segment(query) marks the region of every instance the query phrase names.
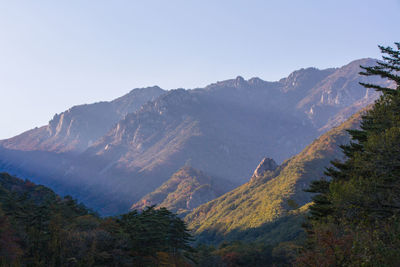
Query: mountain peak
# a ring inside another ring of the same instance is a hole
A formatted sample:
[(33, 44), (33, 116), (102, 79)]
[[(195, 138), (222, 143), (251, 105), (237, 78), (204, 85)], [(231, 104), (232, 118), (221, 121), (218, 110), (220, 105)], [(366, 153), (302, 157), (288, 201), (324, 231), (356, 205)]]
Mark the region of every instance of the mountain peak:
[(127, 95), (131, 94), (146, 93), (154, 91), (164, 91), (163, 89), (156, 85), (152, 86), (140, 88), (137, 88), (131, 89)]
[(237, 76), (236, 78), (232, 79), (225, 80), (216, 82), (217, 83), (213, 83), (205, 87), (205, 89), (211, 90), (225, 88), (239, 88), (248, 87), (249, 83), (249, 82), (245, 80), (242, 76)]
[(247, 85), (247, 83), (245, 79), (241, 76), (237, 76), (235, 80), (235, 87), (242, 87)]
[(141, 210), (150, 205), (157, 205), (160, 207), (165, 207), (174, 212), (180, 214), (184, 214), (192, 210), (198, 206), (212, 200), (226, 192), (230, 186), (226, 181), (218, 180), (218, 178), (212, 178), (199, 170), (187, 165), (177, 171), (164, 183), (154, 191), (145, 196), (131, 207), (131, 209), (137, 209)]
[[(73, 181), (84, 186), (62, 190), (68, 194), (73, 193), (104, 212), (115, 212), (129, 206), (168, 180), (173, 173), (189, 161), (192, 166), (203, 171), (211, 176), (226, 179), (235, 184), (244, 184), (253, 173), (256, 181), (252, 186), (268, 182), (283, 166), (273, 171), (277, 163), (267, 159), (253, 172), (267, 150), (269, 157), (281, 162), (299, 152), (315, 138), (321, 134), (320, 130), (330, 120), (341, 121), (363, 106), (366, 92), (358, 83), (361, 79), (356, 68), (352, 71), (337, 69), (321, 70), (310, 68), (301, 70), (280, 82), (270, 82), (255, 78), (248, 80), (240, 76), (193, 90), (180, 89), (165, 91), (157, 87), (139, 88), (116, 100), (77, 107), (58, 116), (47, 126), (30, 131), (1, 143), (1, 148), (18, 150), (15, 155), (7, 151), (0, 153), (0, 170), (7, 170), (14, 173), (25, 173), (53, 183), (66, 188)], [(211, 182), (205, 181), (200, 189), (193, 194), (189, 205), (179, 206), (189, 210), (199, 203), (197, 196), (209, 196), (208, 186)], [(350, 105), (355, 105), (349, 112), (339, 113)], [(53, 153), (58, 153), (53, 161), (48, 160)], [(180, 180), (176, 176), (170, 183)], [(192, 178), (186, 183), (196, 183)], [(324, 131), (332, 127), (330, 122)], [(338, 113), (341, 120), (335, 120)], [(27, 153), (41, 151), (46, 153)], [(60, 152), (72, 152), (67, 155)], [(356, 65), (366, 65), (361, 62)]]
[(248, 80), (248, 82), (249, 84), (254, 85), (261, 85), (267, 82), (265, 82), (265, 81), (257, 77), (254, 77)]
[(355, 73), (358, 74), (358, 72), (362, 71), (363, 70), (359, 67), (362, 66), (372, 66), (376, 65), (377, 59), (369, 58), (361, 58), (363, 59), (359, 59), (352, 61), (349, 63), (341, 67), (342, 72), (344, 73), (348, 73), (348, 75), (351, 75)]

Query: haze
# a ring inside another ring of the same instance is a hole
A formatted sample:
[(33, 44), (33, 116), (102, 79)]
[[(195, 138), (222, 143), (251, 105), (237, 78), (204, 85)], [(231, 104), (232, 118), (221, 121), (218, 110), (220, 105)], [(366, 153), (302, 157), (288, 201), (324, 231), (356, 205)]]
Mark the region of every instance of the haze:
[(257, 76), (265, 80), (276, 80), (286, 76), (294, 69), (313, 66), (320, 68), (339, 67), (355, 59), (367, 57), (380, 58), (377, 44), (392, 45), (400, 33), (398, 22), (400, 1), (235, 1), (231, 0), (217, 1), (158, 1), (4, 1), (0, 3), (0, 91), (2, 98), (0, 109), (0, 139), (10, 137), (30, 128), (43, 125), (54, 115), (74, 105), (112, 99), (126, 93), (132, 88), (158, 85), (164, 89), (201, 87), (213, 82), (242, 75), (246, 79)]

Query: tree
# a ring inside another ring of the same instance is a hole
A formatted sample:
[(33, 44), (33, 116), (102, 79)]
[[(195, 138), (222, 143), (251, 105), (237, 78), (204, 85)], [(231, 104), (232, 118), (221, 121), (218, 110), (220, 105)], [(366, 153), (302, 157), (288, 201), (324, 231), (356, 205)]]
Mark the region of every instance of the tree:
[[(350, 144), (341, 147), (346, 158), (346, 162), (332, 161), (332, 167), (327, 169), (326, 174), (330, 179), (323, 179), (312, 183), (308, 191), (314, 193), (310, 214), (306, 227), (308, 234), (308, 245), (298, 260), (299, 266), (319, 262), (323, 267), (329, 258), (329, 264), (338, 265), (364, 265), (368, 266), (383, 265), (391, 266), (400, 260), (400, 249), (399, 245), (400, 239), (400, 169), (400, 43), (395, 43), (395, 48), (379, 46), (383, 55), (382, 61), (378, 61), (376, 66), (370, 67), (362, 67), (361, 75), (370, 76), (379, 76), (388, 81), (388, 86), (384, 87), (373, 84), (361, 83), (365, 88), (372, 88), (382, 93), (381, 97), (377, 100), (372, 108), (362, 118), (360, 130), (349, 130), (352, 140)], [(388, 228), (389, 224), (394, 227)]]
[(14, 230), (11, 225), (8, 217), (4, 215), (3, 211), (0, 206), (0, 265), (3, 266), (13, 266), (13, 265), (17, 266), (19, 260), (23, 253), (23, 252), (18, 242), (19, 241)]
[[(189, 243), (192, 239), (191, 235), (187, 228), (185, 223), (175, 214), (169, 211), (165, 208), (156, 209), (154, 205), (146, 208), (140, 213), (135, 210), (129, 213), (122, 215), (118, 221), (125, 234), (129, 237), (129, 243), (128, 248), (136, 258), (136, 264), (149, 260), (153, 263), (158, 261), (160, 257), (175, 260), (183, 257), (190, 258), (190, 254), (192, 249)], [(165, 257), (167, 253), (169, 256)]]

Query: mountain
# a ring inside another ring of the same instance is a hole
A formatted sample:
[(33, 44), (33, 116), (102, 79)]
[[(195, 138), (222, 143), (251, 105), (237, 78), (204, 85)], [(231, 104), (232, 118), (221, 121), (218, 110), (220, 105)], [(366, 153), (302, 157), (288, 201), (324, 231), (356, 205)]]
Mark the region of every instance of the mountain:
[[(128, 210), (133, 204), (162, 185), (182, 166), (189, 165), (213, 177), (222, 178), (236, 185), (244, 184), (258, 161), (266, 155), (280, 163), (284, 160), (298, 153), (323, 132), (339, 124), (356, 110), (374, 101), (377, 96), (358, 85), (358, 81), (371, 82), (371, 79), (358, 76), (359, 65), (371, 65), (376, 61), (372, 59), (362, 59), (351, 63), (341, 68), (319, 70), (315, 68), (301, 69), (276, 82), (269, 82), (256, 78), (246, 80), (241, 77), (212, 84), (204, 88), (190, 90), (178, 89), (165, 92), (158, 88), (147, 99), (154, 99), (145, 103), (134, 98), (126, 103), (116, 99), (109, 104), (114, 107), (115, 120), (107, 119), (109, 112), (95, 112), (95, 118), (91, 117), (89, 110), (97, 104), (82, 106), (57, 118), (47, 126), (29, 131), (17, 137), (2, 141), (0, 152), (0, 169), (21, 176), (34, 177), (35, 181), (51, 186), (59, 193), (72, 195), (104, 214), (113, 214)], [(108, 120), (99, 131), (90, 125)], [(121, 99), (132, 99), (126, 96)]]
[[(364, 59), (356, 60), (338, 69), (315, 85), (297, 104), (296, 108), (301, 111), (307, 114), (317, 128), (324, 130), (330, 130), (326, 125), (330, 123), (336, 119), (336, 123), (330, 126), (337, 126), (348, 118), (349, 113), (352, 114), (361, 108), (373, 103), (375, 99), (379, 96), (379, 93), (372, 89), (366, 89), (359, 84), (360, 80), (360, 70), (359, 66), (372, 66), (376, 64), (376, 60)], [(343, 109), (347, 109), (354, 106), (353, 113), (348, 112), (341, 120), (337, 120), (337, 114), (341, 113)], [(370, 83), (376, 82), (385, 83), (384, 81), (369, 78), (362, 80)]]
[(48, 125), (25, 132), (15, 137), (6, 140), (0, 141), (0, 145), (5, 148), (26, 151), (76, 152), (82, 152), (99, 138), (105, 134), (120, 120), (127, 114), (136, 111), (145, 103), (154, 99), (165, 92), (160, 87), (155, 86), (141, 89), (135, 89), (121, 97), (109, 102), (104, 102), (75, 106), (64, 112), (55, 115)]
[(346, 144), (351, 140), (346, 130), (357, 128), (361, 120), (362, 112), (358, 112), (344, 123), (324, 134), (313, 142), (297, 155), (287, 160), (273, 170), (265, 169), (263, 175), (260, 175), (259, 169), (262, 164), (255, 171), (258, 175), (252, 177), (250, 181), (214, 200), (200, 206), (184, 218), (202, 241), (218, 243), (222, 240), (267, 240), (271, 242), (285, 241), (293, 238), (293, 236), (300, 233), (301, 217), (310, 201), (311, 194), (303, 191), (309, 186), (310, 182), (322, 177), (325, 169), (333, 159), (341, 159), (343, 156), (339, 145)]
[(175, 213), (184, 214), (205, 203), (214, 199), (233, 188), (228, 181), (224, 181), (216, 178), (212, 178), (204, 173), (189, 166), (184, 166), (172, 175), (170, 179), (161, 185), (161, 186), (151, 193), (146, 195), (138, 202), (133, 205), (130, 209), (137, 209), (142, 210), (147, 206), (157, 205), (159, 207), (164, 207)]

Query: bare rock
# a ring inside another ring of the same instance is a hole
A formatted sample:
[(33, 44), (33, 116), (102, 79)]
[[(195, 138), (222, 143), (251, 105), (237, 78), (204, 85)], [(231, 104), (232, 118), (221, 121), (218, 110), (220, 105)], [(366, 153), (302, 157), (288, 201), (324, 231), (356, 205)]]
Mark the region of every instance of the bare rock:
[(258, 178), (263, 176), (266, 171), (274, 171), (278, 166), (275, 161), (271, 158), (264, 158), (257, 167), (254, 172), (252, 178)]

